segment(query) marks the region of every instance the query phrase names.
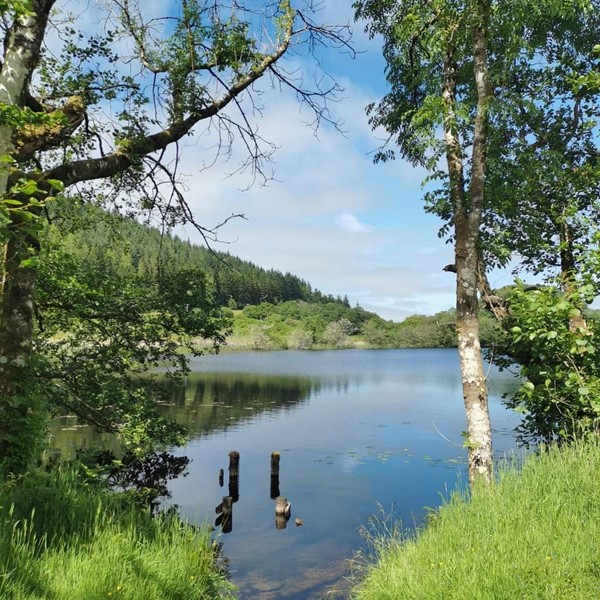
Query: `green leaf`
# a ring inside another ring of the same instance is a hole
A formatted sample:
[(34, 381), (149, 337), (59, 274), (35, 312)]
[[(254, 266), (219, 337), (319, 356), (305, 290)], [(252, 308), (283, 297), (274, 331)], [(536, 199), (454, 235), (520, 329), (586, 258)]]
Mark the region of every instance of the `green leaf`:
[(29, 196), (34, 194), (40, 191), (36, 181), (30, 180), (29, 180), (18, 190), (23, 194)]

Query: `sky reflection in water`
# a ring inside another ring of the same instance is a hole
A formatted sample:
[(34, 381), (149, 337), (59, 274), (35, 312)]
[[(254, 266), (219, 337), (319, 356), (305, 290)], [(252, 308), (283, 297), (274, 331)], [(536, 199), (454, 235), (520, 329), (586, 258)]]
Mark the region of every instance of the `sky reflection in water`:
[[(457, 351), (453, 350), (348, 350), (342, 351), (247, 353), (203, 357), (196, 362), (185, 389), (174, 393), (172, 405), (164, 408), (195, 432), (189, 446), (176, 451), (191, 458), (189, 474), (170, 483), (173, 501), (185, 517), (198, 521), (215, 520), (215, 508), (228, 493), (228, 453), (233, 450), (240, 452), (239, 500), (233, 504), (232, 531), (219, 537), (231, 566), (232, 580), (241, 587), (241, 599), (317, 599), (346, 572), (346, 560), (363, 544), (359, 531), (378, 510), (393, 512), (407, 528), (421, 523), (428, 507), (438, 506), (443, 498), (467, 480), (461, 432), (465, 429)], [(496, 455), (501, 455), (515, 447), (512, 431), (519, 419), (501, 406), (500, 395), (515, 384), (510, 377), (491, 369), (491, 409)], [(270, 453), (281, 451), (280, 492), (292, 502), (290, 521), (285, 529), (276, 529), (274, 502), (270, 497)], [(224, 486), (219, 486), (218, 470), (225, 469)], [(302, 519), (303, 526), (294, 525), (295, 518)]]

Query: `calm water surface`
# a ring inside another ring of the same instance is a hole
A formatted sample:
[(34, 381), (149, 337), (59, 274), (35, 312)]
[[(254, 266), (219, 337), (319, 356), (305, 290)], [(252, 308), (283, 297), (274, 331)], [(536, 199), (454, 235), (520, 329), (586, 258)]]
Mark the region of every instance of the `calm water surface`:
[[(203, 357), (194, 362), (185, 390), (178, 390), (165, 410), (190, 428), (194, 435), (187, 446), (173, 452), (190, 457), (189, 474), (170, 483), (171, 502), (178, 505), (183, 516), (195, 522), (215, 521), (215, 508), (229, 492), (228, 453), (233, 450), (240, 452), (239, 499), (234, 503), (230, 533), (215, 529), (230, 565), (231, 578), (239, 587), (242, 600), (305, 600), (321, 598), (332, 586), (344, 597), (344, 579), (348, 572), (348, 560), (364, 543), (360, 530), (375, 513), (392, 511), (408, 529), (421, 524), (428, 507), (436, 507), (455, 489), (468, 481), (461, 432), (466, 429), (457, 351), (456, 350), (362, 350), (225, 354)], [(496, 456), (502, 456), (515, 447), (513, 431), (519, 419), (501, 405), (501, 394), (515, 385), (512, 379), (490, 367), (490, 404)], [(276, 527), (270, 465), (271, 451), (281, 452), (279, 492), (291, 502), (291, 517), (284, 530)], [(218, 479), (219, 469), (226, 471), (222, 487)], [(304, 524), (295, 526), (295, 518)]]

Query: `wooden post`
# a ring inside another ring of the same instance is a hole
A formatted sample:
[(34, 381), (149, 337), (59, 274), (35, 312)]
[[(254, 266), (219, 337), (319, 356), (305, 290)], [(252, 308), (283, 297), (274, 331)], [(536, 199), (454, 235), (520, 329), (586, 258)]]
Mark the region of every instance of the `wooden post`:
[(231, 451), (229, 454), (230, 463), (229, 461), (229, 473), (230, 477), (233, 475), (237, 477), (239, 474), (239, 464), (240, 456), (239, 452), (235, 451)]
[(285, 529), (291, 514), (291, 504), (286, 497), (280, 496), (276, 498), (275, 511), (275, 521), (277, 529)]
[(271, 454), (271, 476), (275, 475), (279, 475), (279, 473), (280, 453), (277, 451), (273, 451)]
[(225, 470), (221, 469), (219, 471), (219, 486), (222, 487), (223, 487), (224, 483), (224, 471)]
[(239, 465), (240, 455), (238, 451), (233, 451), (229, 453), (230, 462), (229, 465), (229, 495), (232, 499), (232, 502), (237, 502), (239, 499)]
[(276, 451), (271, 453), (271, 475), (270, 494), (270, 498), (274, 499), (280, 496), (279, 481), (279, 471), (280, 453)]

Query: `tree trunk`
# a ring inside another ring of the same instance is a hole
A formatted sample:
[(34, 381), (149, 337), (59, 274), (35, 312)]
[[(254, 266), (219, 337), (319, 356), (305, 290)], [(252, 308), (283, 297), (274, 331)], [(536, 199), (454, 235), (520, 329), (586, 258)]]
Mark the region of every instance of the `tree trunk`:
[(456, 310), (458, 346), (461, 368), (463, 395), (467, 421), (467, 439), (469, 478), (471, 485), (479, 479), (491, 484), (493, 462), (491, 428), (488, 406), (487, 388), (481, 351), (478, 312), (477, 283), (477, 267), (478, 261), (477, 244), (478, 232), (470, 228), (469, 219), (463, 214), (456, 214), (455, 219), (455, 251), (457, 271), (457, 299)]
[[(487, 147), (488, 112), (492, 94), (487, 77), (487, 40), (490, 5), (489, 0), (480, 0), (477, 4), (476, 24), (473, 31), (473, 52), (474, 76), (477, 93), (477, 104), (474, 128), (468, 213), (464, 223), (462, 217), (456, 221), (457, 255), (457, 313), (459, 345), (463, 378), (463, 391), (468, 427), (469, 481), (483, 480), (490, 485), (492, 479), (493, 459), (491, 425), (489, 416), (487, 388), (480, 345), (477, 295), (479, 258), (478, 243), (483, 209)], [(458, 253), (464, 261), (462, 269), (458, 267)]]
[(19, 224), (12, 223), (11, 232), (6, 248), (7, 255), (5, 263), (4, 282), (0, 304), (0, 469), (9, 472), (18, 472), (27, 468), (39, 444), (45, 420), (46, 410), (32, 386), (32, 375), (30, 371), (30, 362), (33, 327), (33, 297), (36, 272), (33, 267), (22, 267), (22, 260), (30, 254), (29, 245), (24, 244), (28, 238), (21, 233)]
[(569, 301), (574, 303), (580, 312), (578, 315), (572, 314), (569, 318), (569, 327), (572, 332), (577, 332), (588, 333), (588, 326), (582, 311), (584, 306), (582, 300), (577, 297), (578, 289), (575, 277), (576, 269), (574, 254), (572, 232), (570, 226), (563, 217), (560, 221), (555, 221), (555, 225), (559, 231), (559, 236), (561, 281), (565, 295)]
[[(24, 465), (33, 449), (27, 428), (40, 420), (30, 413), (37, 411), (36, 402), (29, 402), (28, 391), (28, 365), (31, 353), (33, 322), (33, 295), (36, 272), (34, 268), (23, 266), (23, 260), (37, 250), (37, 243), (24, 228), (23, 218), (17, 211), (13, 211), (10, 222), (6, 230), (8, 238), (3, 249), (2, 284), (2, 296), (0, 302), (0, 463), (11, 469), (18, 463)], [(17, 18), (9, 29), (5, 38), (4, 61), (0, 69), (0, 102), (8, 106), (23, 107), (25, 95), (34, 69), (37, 64), (49, 13), (55, 0), (33, 0), (31, 7), (31, 13)], [(15, 151), (14, 132), (10, 125), (0, 126), (0, 156), (10, 155)], [(8, 191), (8, 169), (2, 169), (0, 173), (0, 198), (5, 197)]]
[(457, 76), (452, 37), (454, 32), (449, 29), (444, 70), (443, 98), (445, 107), (444, 130), (451, 195), (454, 210), (455, 258), (457, 278), (456, 299), (458, 348), (461, 368), (463, 395), (467, 421), (467, 437), (469, 480), (472, 485), (479, 479), (491, 484), (493, 460), (491, 430), (488, 407), (487, 387), (481, 352), (478, 313), (478, 243), (484, 195), (487, 134), (487, 115), (491, 94), (487, 79), (486, 49), (489, 6), (487, 0), (481, 0), (477, 5), (477, 22), (473, 30), (474, 77), (477, 91), (477, 109), (475, 118), (471, 166), (471, 179), (468, 197), (466, 193), (463, 160), (464, 153), (458, 131), (458, 122), (455, 110), (455, 100)]

